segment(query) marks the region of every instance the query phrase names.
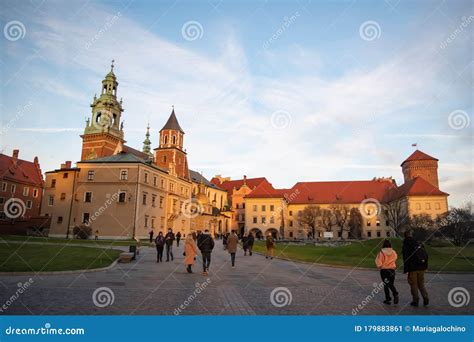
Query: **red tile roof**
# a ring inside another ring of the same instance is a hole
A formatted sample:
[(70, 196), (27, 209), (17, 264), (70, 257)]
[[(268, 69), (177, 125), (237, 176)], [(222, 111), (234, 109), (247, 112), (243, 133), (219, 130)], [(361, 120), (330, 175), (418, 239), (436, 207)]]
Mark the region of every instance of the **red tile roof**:
[(235, 180), (220, 182), (218, 178), (213, 178), (211, 179), (211, 183), (212, 183), (227, 191), (230, 195), (232, 191), (235, 187), (237, 189), (241, 188), (245, 180), (245, 184), (251, 189), (258, 186), (260, 183), (265, 182), (269, 183), (268, 182), (265, 177), (261, 177), (257, 178), (251, 178)]
[(425, 160), (434, 160), (438, 161), (439, 160), (419, 150), (415, 150), (401, 165), (401, 166), (406, 162), (410, 161)]
[(33, 162), (20, 159), (16, 159), (16, 163), (13, 157), (2, 154), (0, 154), (0, 175), (1, 179), (3, 179), (14, 182), (29, 184), (36, 186), (41, 187), (43, 183), (43, 178), (41, 170), (36, 156)]
[(391, 189), (387, 195), (387, 200), (391, 201), (398, 198), (408, 196), (450, 196), (421, 177), (415, 177), (395, 189)]

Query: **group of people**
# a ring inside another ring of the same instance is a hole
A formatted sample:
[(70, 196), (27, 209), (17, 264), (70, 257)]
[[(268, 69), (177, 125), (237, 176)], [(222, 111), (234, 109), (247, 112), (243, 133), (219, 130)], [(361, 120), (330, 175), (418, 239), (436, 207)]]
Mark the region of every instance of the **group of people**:
[[(412, 298), (410, 306), (419, 307), (420, 293), (423, 299), (423, 305), (426, 306), (430, 303), (424, 280), (424, 274), (428, 267), (428, 255), (423, 245), (414, 239), (410, 231), (406, 231), (402, 249), (403, 261), (403, 272), (407, 274), (407, 279), (410, 287)], [(392, 301), (391, 295), (392, 293), (394, 305), (399, 303), (399, 293), (395, 286), (395, 274), (397, 266), (396, 263), (398, 256), (396, 252), (393, 248), (389, 240), (385, 240), (381, 249), (377, 255), (375, 261), (377, 268), (380, 269), (380, 274), (383, 282), (384, 288), (385, 299), (383, 303), (390, 305)]]
[[(172, 261), (174, 260), (173, 249), (173, 243), (176, 239), (178, 248), (179, 246), (179, 242), (181, 238), (181, 233), (179, 232), (175, 235), (172, 230), (173, 229), (168, 229), (167, 235), (163, 235), (160, 231), (155, 239), (155, 243), (157, 251), (157, 263), (163, 262), (163, 251), (166, 250), (166, 262)], [(153, 231), (150, 232), (150, 242), (154, 241), (153, 240)]]

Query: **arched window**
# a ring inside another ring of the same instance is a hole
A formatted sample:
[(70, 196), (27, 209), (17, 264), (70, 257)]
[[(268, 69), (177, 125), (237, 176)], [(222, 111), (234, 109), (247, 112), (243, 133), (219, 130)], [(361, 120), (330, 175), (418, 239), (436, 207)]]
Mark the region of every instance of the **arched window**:
[(164, 137), (164, 144), (167, 144), (168, 142), (168, 137), (166, 134)]
[(176, 137), (174, 134), (172, 137), (172, 144), (176, 144)]

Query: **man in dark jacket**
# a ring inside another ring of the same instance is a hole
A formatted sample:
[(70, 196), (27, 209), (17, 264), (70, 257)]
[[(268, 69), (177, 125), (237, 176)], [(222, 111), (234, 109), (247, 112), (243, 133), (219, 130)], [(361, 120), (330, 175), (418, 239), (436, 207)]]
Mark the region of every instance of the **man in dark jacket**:
[(209, 268), (211, 260), (211, 253), (214, 247), (214, 241), (210, 234), (208, 229), (207, 229), (203, 232), (205, 233), (200, 234), (197, 240), (197, 245), (201, 252), (203, 265), (203, 273), (204, 275), (208, 275)]
[(181, 234), (179, 231), (176, 235), (177, 247), (179, 247), (180, 240), (181, 238)]
[(248, 245), (249, 255), (252, 256), (252, 251), (254, 243), (255, 238), (254, 237), (253, 233), (251, 232), (249, 232), (247, 243)]
[(167, 262), (169, 261), (170, 255), (172, 261), (174, 260), (173, 251), (172, 253), (173, 241), (175, 240), (175, 236), (170, 227), (168, 230), (168, 232), (165, 236), (166, 253), (167, 257)]
[(165, 239), (161, 231), (158, 235), (155, 240), (155, 241), (157, 252), (157, 263), (162, 262), (163, 251), (165, 243)]
[(412, 297), (412, 301), (410, 305), (417, 307), (419, 300), (419, 291), (423, 298), (423, 303), (426, 307), (429, 303), (429, 298), (424, 282), (424, 278), (425, 272), (428, 267), (428, 256), (423, 245), (415, 240), (412, 236), (410, 231), (406, 231), (402, 249), (404, 265), (404, 273), (408, 273), (408, 282), (410, 286)]

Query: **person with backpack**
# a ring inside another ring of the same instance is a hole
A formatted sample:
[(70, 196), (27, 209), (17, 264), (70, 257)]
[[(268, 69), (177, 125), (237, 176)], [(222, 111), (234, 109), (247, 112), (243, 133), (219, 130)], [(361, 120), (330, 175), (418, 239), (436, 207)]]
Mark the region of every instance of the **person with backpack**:
[(168, 230), (168, 232), (165, 236), (165, 241), (167, 260), (165, 261), (169, 262), (170, 256), (172, 261), (174, 260), (173, 251), (172, 252), (173, 243), (175, 236), (170, 227)]
[(165, 243), (165, 240), (162, 232), (160, 231), (157, 236), (155, 240), (155, 243), (157, 251), (157, 263), (162, 262), (163, 252), (164, 247)]
[(248, 255), (247, 254), (247, 252), (249, 248), (248, 242), (249, 240), (247, 232), (246, 234), (245, 232), (242, 238), (242, 245), (244, 252), (244, 256)]
[(275, 243), (274, 239), (271, 233), (269, 233), (266, 239), (266, 259), (271, 258), (269, 259), (273, 259), (274, 255)]
[(382, 248), (377, 255), (375, 261), (377, 268), (380, 269), (380, 274), (383, 282), (385, 295), (385, 300), (382, 302), (390, 306), (391, 300), (390, 292), (391, 290), (394, 300), (394, 304), (398, 304), (399, 300), (398, 292), (394, 285), (395, 278), (396, 262), (398, 257), (396, 252), (392, 248), (390, 241), (386, 239), (384, 240)]
[(197, 248), (195, 240), (195, 236), (194, 233), (192, 234), (188, 234), (185, 241), (184, 250), (184, 264), (186, 265), (186, 269), (188, 273), (193, 273), (192, 270), (192, 265), (194, 264), (196, 255), (197, 255)]
[(428, 255), (422, 243), (420, 243), (412, 237), (411, 231), (407, 230), (404, 234), (405, 238), (403, 242), (403, 249), (402, 249), (404, 265), (404, 273), (408, 273), (407, 281), (410, 286), (412, 298), (411, 306), (418, 307), (419, 301), (419, 294), (420, 292), (423, 299), (423, 305), (426, 306), (429, 304), (429, 299), (424, 280), (425, 272), (428, 267)]
[(236, 230), (232, 230), (228, 238), (227, 239), (227, 250), (230, 254), (231, 256), (231, 260), (232, 268), (235, 268), (235, 259), (238, 243), (238, 237), (235, 231)]
[(179, 247), (179, 245), (181, 238), (181, 234), (179, 231), (176, 235), (177, 247)]
[(248, 246), (249, 256), (252, 256), (252, 252), (255, 239), (255, 238), (252, 232), (251, 231), (248, 235), (247, 242)]
[(203, 267), (203, 275), (208, 275), (210, 263), (211, 261), (211, 254), (214, 247), (214, 241), (210, 234), (208, 229), (206, 229), (203, 233), (199, 235), (197, 245), (199, 249), (201, 252)]

